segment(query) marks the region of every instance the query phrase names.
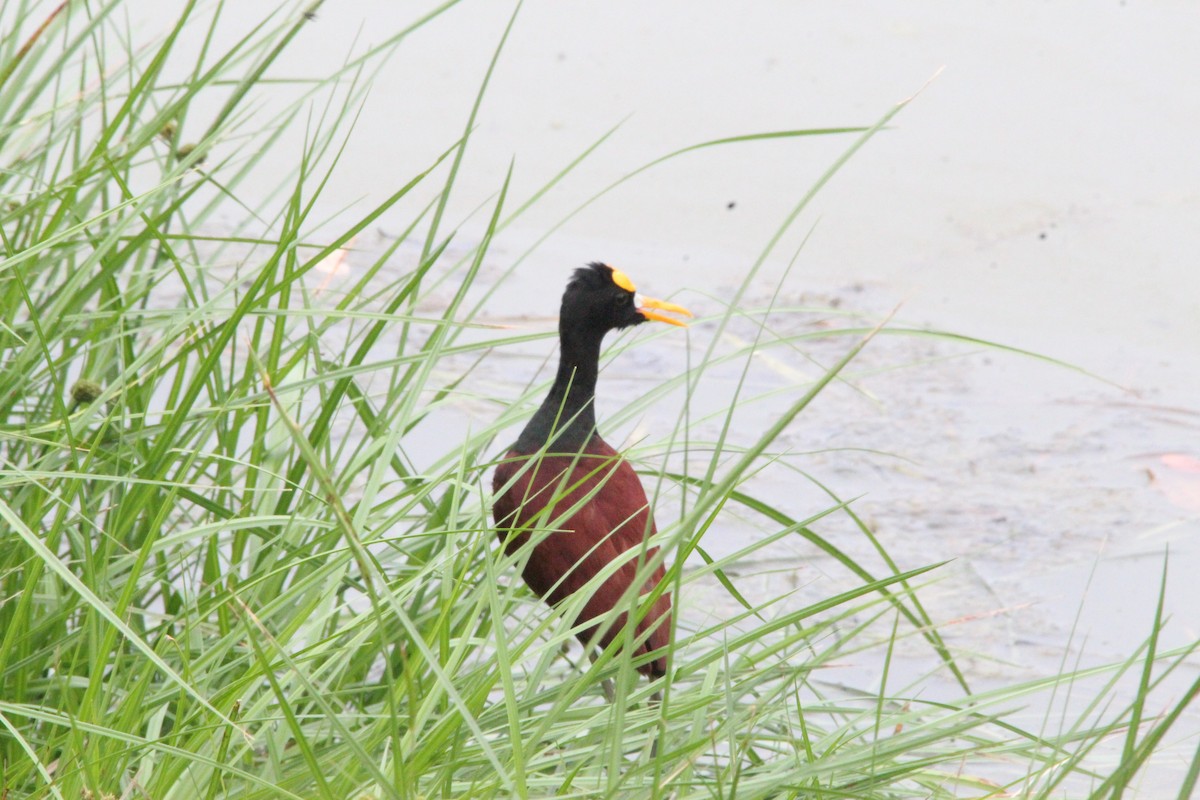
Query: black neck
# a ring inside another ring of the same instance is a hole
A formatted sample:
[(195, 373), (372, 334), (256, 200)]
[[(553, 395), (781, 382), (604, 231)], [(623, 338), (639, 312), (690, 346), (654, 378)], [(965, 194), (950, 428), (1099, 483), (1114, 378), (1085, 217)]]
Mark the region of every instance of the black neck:
[(594, 400), (601, 342), (605, 331), (567, 330), (560, 325), (560, 360), (554, 384), (540, 407), (523, 431), (516, 445), (518, 452), (532, 453), (549, 444), (549, 452), (580, 452), (595, 432)]

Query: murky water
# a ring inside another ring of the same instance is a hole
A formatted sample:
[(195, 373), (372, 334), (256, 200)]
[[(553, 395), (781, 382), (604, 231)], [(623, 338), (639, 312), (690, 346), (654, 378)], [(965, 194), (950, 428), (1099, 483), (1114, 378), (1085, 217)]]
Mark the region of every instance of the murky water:
[[(447, 214), (469, 243), (484, 223), (468, 214), (497, 190), (515, 157), (511, 198), (523, 200), (611, 127), (629, 117), (602, 148), (496, 242), (487, 268), (498, 275), (535, 239), (608, 183), (676, 148), (719, 137), (770, 130), (870, 124), (944, 66), (943, 73), (820, 194), (771, 257), (751, 305), (764, 305), (783, 266), (807, 237), (791, 277), (775, 300), (782, 306), (833, 306), (877, 320), (900, 302), (899, 322), (989, 339), (1063, 360), (1112, 383), (1031, 358), (939, 339), (884, 336), (787, 431), (782, 444), (805, 455), (804, 467), (849, 498), (903, 568), (952, 559), (921, 595), (953, 646), (969, 653), (970, 676), (987, 686), (1128, 656), (1149, 632), (1166, 552), (1170, 548), (1165, 646), (1200, 638), (1200, 433), (1200, 172), (1197, 13), (1190, 4), (1025, 3), (984, 9), (972, 4), (834, 4), (678, 2), (639, 4), (627, 1), (590, 5), (530, 1), (519, 15), (490, 87)], [(734, 145), (691, 154), (650, 170), (590, 206), (533, 253), (498, 294), (490, 315), (549, 330), (568, 268), (596, 258), (619, 264), (654, 296), (672, 295), (702, 314), (716, 309), (704, 297), (727, 297), (791, 208), (852, 140), (847, 136)], [(508, 4), (465, 3), (413, 36), (381, 72), (325, 202), (330, 210), (361, 196), (363, 210), (404, 183), (457, 137), (509, 13)], [(279, 70), (322, 75), (352, 50), (355, 34), (377, 42), (418, 15), (408, 4), (360, 3), (327, 7), (304, 36), (309, 45)], [(777, 545), (770, 566), (747, 564), (737, 577), (743, 593), (767, 597), (787, 588), (800, 604), (851, 586), (856, 579), (798, 540)], [(602, 377), (601, 392), (616, 397), (685, 364), (685, 347), (702, 352), (714, 327), (698, 323), (688, 334), (639, 343)], [(760, 393), (819, 373), (808, 357), (830, 364), (849, 341), (836, 340), (758, 360), (749, 380)], [(764, 498), (803, 518), (828, 500), (792, 473), (768, 471), (754, 486)], [(530, 357), (487, 365), (479, 375), (499, 395), (531, 378), (540, 362)], [(822, 531), (853, 555), (870, 558), (870, 545), (847, 523), (830, 520)], [(902, 671), (915, 677), (931, 667), (932, 655), (914, 639), (904, 645)], [(754, 530), (734, 519), (706, 543), (726, 553)], [(741, 424), (749, 439), (786, 397), (747, 408)], [(636, 421), (643, 428), (673, 424), (681, 404), (674, 397)], [(382, 231), (397, 231), (431, 195), (426, 191), (381, 222)], [(819, 330), (821, 315), (796, 313), (774, 320), (787, 331)], [(728, 607), (716, 587), (691, 599), (694, 614)], [(847, 673), (859, 682), (875, 679), (880, 665), (862, 662)], [(728, 350), (755, 333), (748, 321), (729, 330)], [(296, 157), (286, 142), (267, 157), (285, 165)], [(600, 397), (600, 418), (621, 406)], [(614, 441), (634, 428), (604, 428)]]

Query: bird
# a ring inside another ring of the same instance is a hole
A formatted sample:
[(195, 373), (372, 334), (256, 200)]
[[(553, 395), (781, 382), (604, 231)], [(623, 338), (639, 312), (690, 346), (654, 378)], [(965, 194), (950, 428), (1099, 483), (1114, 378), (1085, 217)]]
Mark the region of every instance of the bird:
[[(560, 357), (555, 379), (546, 397), (495, 470), (493, 516), (498, 534), (507, 554), (513, 555), (549, 525), (553, 528), (534, 544), (522, 571), (526, 584), (552, 607), (582, 589), (598, 572), (631, 548), (641, 549), (656, 529), (647, 495), (632, 466), (597, 433), (594, 406), (601, 343), (607, 332), (656, 321), (687, 328), (687, 323), (667, 314), (693, 316), (681, 306), (639, 295), (627, 274), (599, 261), (575, 270), (563, 294), (558, 328)], [(630, 599), (621, 600), (636, 580), (639, 565), (655, 557), (658, 547), (645, 547), (645, 558), (633, 554), (587, 598), (576, 620), (583, 646), (605, 648), (615, 639), (625, 642), (626, 611), (608, 620), (617, 604), (628, 609)], [(672, 611), (670, 593), (662, 592), (635, 627), (633, 657), (654, 655), (636, 666), (650, 680), (667, 675)], [(637, 589), (638, 596), (651, 592), (664, 577), (665, 567), (659, 564)], [(597, 629), (607, 622), (598, 642), (594, 641)]]

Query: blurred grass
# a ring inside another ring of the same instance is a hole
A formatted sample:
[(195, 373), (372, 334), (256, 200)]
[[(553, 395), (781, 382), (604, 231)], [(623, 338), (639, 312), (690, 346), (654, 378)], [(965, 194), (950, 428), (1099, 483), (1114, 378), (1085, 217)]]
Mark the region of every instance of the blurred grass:
[[(653, 447), (661, 458), (641, 466), (648, 486), (680, 495), (682, 515), (659, 519), (669, 590), (680, 607), (671, 681), (648, 686), (622, 651), (586, 663), (567, 652), (577, 602), (548, 613), (517, 580), (519, 559), (496, 549), (485, 488), (504, 433), (523, 420), (546, 386), (495, 399), (492, 423), (450, 435), (436, 415), (471, 396), (470, 371), (491, 354), (549, 337), (496, 329), (481, 314), (496, 285), (479, 280), (493, 238), (607, 140), (611, 129), (524, 202), (511, 201), (499, 176), (483, 233), (468, 244), (438, 233), (475, 120), (473, 109), (462, 138), (378, 205), (332, 234), (313, 210), (347, 140), (377, 64), (450, 2), (301, 92), (275, 117), (260, 119), (255, 99), (283, 84), (272, 68), (317, 6), (294, 5), (252, 25), (231, 45), (214, 35), (225, 5), (202, 17), (190, 2), (161, 40), (135, 43), (117, 16), (122, 3), (6, 4), (0, 52), (0, 605), (0, 780), (4, 797), (674, 797), (979, 797), (1122, 796), (1199, 690), (1196, 686), (1155, 714), (1147, 702), (1190, 652), (1160, 652), (1161, 607), (1142, 650), (1119, 664), (975, 694), (916, 594), (934, 566), (902, 570), (840, 497), (799, 521), (754, 495), (752, 475), (785, 457), (772, 449), (781, 432), (881, 329), (856, 320), (820, 334), (770, 335), (723, 354), (710, 347), (699, 362), (631, 401), (618, 420), (681, 387), (690, 399), (708, 372), (773, 347), (801, 348), (812, 335), (848, 342), (841, 357), (747, 443), (728, 440), (739, 389), (720, 413), (717, 441), (698, 441), (687, 415)], [(818, 545), (859, 579), (856, 588), (808, 606), (747, 600), (730, 568), (795, 535)], [(919, 687), (866, 689), (823, 685), (819, 671), (854, 653), (889, 664), (895, 643), (910, 636), (923, 640), (964, 691), (956, 703), (925, 700)], [(781, 136), (850, 135), (846, 152), (783, 220), (731, 301), (696, 329), (701, 337), (743, 315), (767, 331), (771, 312), (738, 311), (739, 299), (812, 196), (900, 107), (870, 126), (755, 134), (701, 143), (665, 157)], [(414, 190), (441, 185), (394, 243), (342, 278), (337, 271), (353, 239)], [(1028, 731), (1010, 721), (1011, 710), (1100, 675), (1107, 682), (1087, 708), (1054, 730)], [(712, 523), (737, 506), (759, 517), (766, 535), (725, 556), (712, 556), (701, 544)], [(687, 621), (684, 588), (714, 579), (743, 607), (738, 616), (701, 628)], [(879, 575), (818, 531), (828, 515), (849, 515), (889, 568)], [(259, 161), (295, 125), (307, 131), (292, 175), (270, 175)], [(226, 100), (209, 120), (189, 112), (198, 93), (220, 87)], [(1135, 700), (1116, 704), (1116, 680), (1138, 674)], [(200, 50), (180, 81), (177, 49), (184, 38)], [(241, 185), (275, 187), (252, 209), (238, 195)], [(596, 687), (603, 676), (616, 680), (618, 703), (607, 706)], [(409, 442), (429, 429), (440, 452), (415, 451)], [(1188, 797), (1200, 767), (1198, 753), (1177, 796)], [(1096, 756), (1113, 736), (1123, 742), (1116, 757)]]

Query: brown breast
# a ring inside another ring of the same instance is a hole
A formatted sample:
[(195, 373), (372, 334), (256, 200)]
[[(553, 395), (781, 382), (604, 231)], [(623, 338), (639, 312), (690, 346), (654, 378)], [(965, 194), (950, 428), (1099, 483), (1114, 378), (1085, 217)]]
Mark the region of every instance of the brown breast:
[[(493, 486), (496, 496), (493, 513), (501, 541), (510, 555), (529, 542), (532, 530), (541, 537), (530, 554), (522, 575), (529, 586), (552, 605), (582, 589), (589, 580), (623, 552), (642, 547), (645, 538), (656, 531), (643, 486), (631, 466), (598, 436), (593, 436), (580, 456), (554, 455), (533, 456), (510, 451), (496, 469)], [(576, 622), (606, 619), (618, 604), (627, 609), (629, 600), (620, 601), (635, 580), (640, 558), (630, 558), (594, 590)], [(638, 637), (653, 628), (652, 634), (635, 650), (638, 655), (667, 646), (670, 633), (671, 596), (664, 592), (637, 626)], [(626, 613), (621, 611), (601, 639), (602, 647), (623, 635)], [(647, 675), (660, 676), (667, 672), (665, 655), (638, 668)], [(665, 575), (661, 565), (638, 588), (638, 594), (649, 592)], [(590, 626), (578, 636), (587, 645), (595, 626)], [(646, 559), (655, 555), (658, 548), (646, 548)]]

